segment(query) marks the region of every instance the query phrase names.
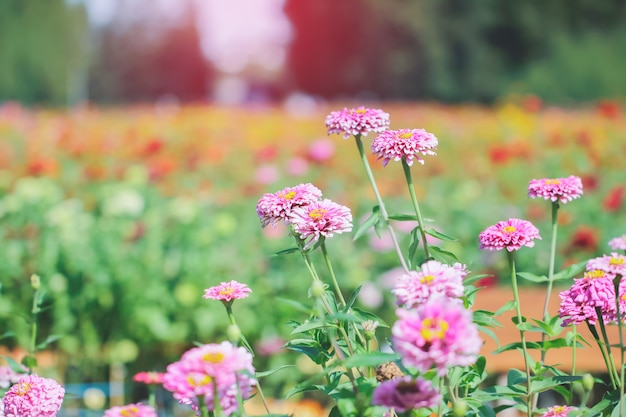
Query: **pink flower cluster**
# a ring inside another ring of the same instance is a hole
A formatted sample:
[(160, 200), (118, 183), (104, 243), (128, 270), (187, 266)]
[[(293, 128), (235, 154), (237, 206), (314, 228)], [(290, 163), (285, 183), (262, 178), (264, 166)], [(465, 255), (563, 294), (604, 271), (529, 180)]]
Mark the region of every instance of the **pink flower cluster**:
[(292, 210), (298, 207), (306, 205), (313, 201), (319, 200), (322, 196), (321, 190), (309, 183), (304, 184), (300, 184), (294, 187), (289, 187), (277, 192), (264, 194), (258, 202), (256, 209), (257, 214), (261, 221), (263, 228), (269, 224), (274, 226), (281, 221), (288, 221), (288, 217)]
[(575, 279), (573, 284), (570, 289), (560, 292), (559, 296), (561, 300), (558, 314), (560, 318), (564, 318), (563, 327), (573, 323), (578, 324), (586, 321), (594, 326), (598, 320), (596, 308), (600, 310), (604, 322), (609, 323), (615, 321), (616, 317), (615, 292), (613, 281), (615, 275), (610, 274), (602, 270), (588, 270), (585, 274), (583, 278)]
[(255, 370), (252, 364), (252, 356), (244, 347), (237, 347), (228, 342), (223, 342), (219, 344), (208, 344), (191, 349), (184, 353), (180, 360), (169, 365), (163, 379), (163, 385), (165, 389), (172, 392), (175, 399), (184, 404), (188, 404), (194, 407), (198, 407), (200, 398), (204, 399), (208, 409), (214, 410), (214, 392), (218, 395), (220, 405), (225, 415), (229, 415), (237, 410), (237, 395), (239, 391), (244, 399), (250, 396), (256, 383), (254, 376)]
[(555, 202), (559, 201), (564, 204), (572, 200), (580, 197), (583, 193), (583, 186), (581, 178), (572, 175), (566, 178), (542, 179), (534, 179), (529, 182), (528, 189), (528, 195), (532, 198), (542, 198)]
[(230, 282), (223, 282), (219, 285), (206, 289), (203, 298), (216, 300), (229, 303), (236, 299), (240, 299), (248, 297), (250, 292), (253, 292), (246, 284), (240, 283), (232, 279)]
[(567, 417), (571, 411), (575, 410), (577, 408), (565, 405), (561, 406), (562, 405), (556, 405), (558, 406), (549, 407), (547, 410), (541, 417)]
[(441, 399), (441, 394), (433, 386), (431, 382), (420, 378), (414, 379), (409, 376), (395, 378), (384, 382), (377, 386), (373, 394), (372, 404), (387, 407), (393, 408), (398, 412), (404, 412), (415, 409), (428, 408), (435, 407)]
[(510, 252), (517, 250), (524, 246), (533, 247), (535, 239), (541, 239), (538, 229), (534, 225), (528, 221), (514, 218), (505, 221), (501, 221), (496, 224), (489, 227), (479, 234), (480, 249), (493, 250), (500, 250), (505, 249)]
[(380, 134), (374, 140), (372, 144), (372, 153), (382, 160), (385, 167), (391, 160), (398, 161), (406, 160), (407, 165), (411, 166), (416, 159), (418, 163), (423, 165), (424, 161), (419, 155), (436, 155), (435, 149), (438, 147), (438, 140), (433, 134), (428, 132), (423, 129), (402, 129), (398, 130), (389, 130)]
[(47, 417), (54, 417), (60, 409), (62, 404), (65, 392), (64, 388), (53, 379), (44, 378), (34, 374), (24, 376), (17, 381), (6, 393), (3, 400), (4, 408), (4, 413), (6, 417), (24, 417), (28, 416)]
[(410, 271), (399, 278), (392, 292), (397, 298), (397, 304), (406, 308), (412, 308), (422, 304), (432, 298), (445, 297), (451, 299), (459, 299), (463, 296), (464, 290), (463, 279), (467, 276), (468, 272), (465, 268), (465, 266), (458, 263), (453, 266), (449, 266), (433, 259), (424, 263), (421, 267), (421, 271)]
[(152, 407), (148, 405), (138, 404), (131, 404), (123, 406), (115, 406), (108, 410), (104, 413), (103, 417), (158, 417), (156, 410)]
[(326, 118), (325, 123), (328, 134), (338, 133), (343, 135), (346, 139), (350, 137), (359, 135), (366, 136), (370, 132), (382, 133), (389, 128), (389, 114), (379, 109), (371, 109), (363, 107), (349, 109), (347, 107), (340, 111), (332, 111)]

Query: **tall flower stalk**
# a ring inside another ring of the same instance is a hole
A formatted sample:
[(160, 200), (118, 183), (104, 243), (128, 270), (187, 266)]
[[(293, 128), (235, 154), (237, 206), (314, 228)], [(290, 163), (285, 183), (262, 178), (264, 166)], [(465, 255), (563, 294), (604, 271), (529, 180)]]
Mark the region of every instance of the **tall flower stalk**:
[(416, 195), (411, 172), (410, 167), (407, 163), (406, 159), (402, 159), (402, 164), (405, 177), (408, 187), (411, 199), (412, 204), (414, 208), (418, 223), (418, 228), (420, 233), (426, 259), (429, 259), (430, 255), (429, 256), (428, 244), (424, 224), (423, 218), (421, 213)]

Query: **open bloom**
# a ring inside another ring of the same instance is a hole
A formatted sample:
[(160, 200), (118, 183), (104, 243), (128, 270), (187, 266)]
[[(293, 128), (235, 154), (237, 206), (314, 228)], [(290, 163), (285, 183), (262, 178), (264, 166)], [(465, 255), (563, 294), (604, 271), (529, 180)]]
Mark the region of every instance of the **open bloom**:
[(374, 390), (372, 404), (387, 407), (393, 408), (398, 412), (403, 412), (414, 409), (434, 407), (438, 404), (441, 398), (440, 394), (430, 381), (425, 380), (421, 378), (414, 379), (410, 376), (405, 376), (383, 382)]
[(37, 416), (38, 417), (54, 417), (60, 409), (62, 404), (65, 392), (64, 388), (53, 379), (43, 378), (33, 374), (24, 376), (6, 392), (3, 400), (4, 404), (4, 412), (7, 417)]
[(589, 270), (601, 270), (614, 275), (621, 275), (622, 277), (626, 277), (626, 256), (616, 253), (612, 253), (609, 255), (605, 255), (591, 259), (587, 262), (586, 269)]
[(535, 239), (541, 239), (538, 229), (529, 221), (512, 218), (506, 221), (501, 221), (496, 224), (489, 227), (479, 234), (480, 249), (495, 250), (500, 250), (505, 249), (510, 252), (517, 250), (524, 246), (533, 247)]
[(397, 304), (407, 308), (411, 308), (423, 303), (432, 298), (441, 297), (445, 297), (453, 299), (458, 299), (463, 296), (463, 280), (468, 272), (458, 264), (458, 267), (449, 266), (437, 261), (433, 260), (424, 263), (421, 267), (421, 271), (410, 271), (402, 276), (397, 282), (392, 292), (397, 296)]
[(402, 129), (398, 130), (389, 130), (379, 134), (372, 144), (372, 153), (382, 160), (385, 167), (391, 160), (400, 161), (404, 159), (410, 167), (416, 159), (422, 166), (425, 162), (419, 155), (436, 155), (435, 149), (438, 145), (438, 140), (433, 134), (428, 132), (423, 129)]
[(614, 250), (625, 250), (626, 252), (626, 235), (621, 235), (623, 236), (616, 237), (612, 239), (608, 242), (609, 247)]
[(295, 233), (303, 240), (307, 241), (305, 248), (307, 248), (317, 241), (322, 237), (331, 237), (336, 233), (350, 232), (352, 229), (352, 215), (349, 208), (336, 203), (327, 199), (313, 202), (307, 205), (293, 209), (288, 222), (292, 224)]
[(274, 226), (281, 221), (287, 221), (289, 216), (294, 208), (303, 206), (320, 199), (322, 195), (321, 190), (309, 183), (296, 185), (295, 187), (289, 187), (274, 193), (267, 193), (262, 196), (258, 202), (256, 208), (257, 214), (261, 221), (263, 228), (269, 224)]
[(600, 310), (603, 319), (606, 324), (616, 320), (615, 289), (613, 282), (615, 275), (611, 274), (599, 269), (587, 271), (583, 278), (575, 279), (574, 283), (570, 289), (560, 293), (561, 302), (558, 313), (560, 318), (564, 318), (563, 327), (573, 323), (578, 324), (582, 322), (587, 321), (594, 326), (598, 320), (596, 308)]
[(442, 376), (446, 374), (448, 368), (454, 366), (467, 366), (474, 363), (483, 344), (479, 336), (477, 326), (473, 323), (471, 312), (458, 303), (449, 301), (445, 299), (436, 299), (428, 302), (411, 310), (399, 309), (395, 310), (399, 318), (392, 328), (392, 343), (395, 350), (400, 354), (405, 365), (412, 366), (421, 371), (426, 371), (433, 367), (437, 369), (438, 374)]
[(236, 299), (240, 299), (248, 297), (250, 292), (252, 291), (246, 284), (240, 283), (232, 279), (230, 282), (223, 282), (219, 285), (206, 289), (203, 298), (217, 300), (227, 302), (231, 302)]
[(340, 111), (333, 111), (326, 117), (325, 124), (329, 134), (337, 133), (342, 134), (345, 139), (349, 138), (352, 134), (353, 136), (360, 135), (365, 136), (370, 132), (380, 133), (388, 129), (389, 125), (389, 114), (379, 109), (370, 109), (361, 106), (361, 107), (349, 109), (345, 108)]
[(138, 403), (122, 406), (115, 406), (108, 410), (104, 413), (103, 417), (158, 417), (158, 416), (154, 408), (148, 405)]
[(578, 198), (583, 194), (583, 184), (581, 178), (573, 175), (566, 178), (542, 179), (534, 179), (529, 182), (528, 189), (528, 195), (532, 198), (542, 198), (553, 202), (560, 201), (562, 204)]
[(549, 407), (548, 410), (540, 417), (567, 417), (570, 411), (575, 410), (575, 407), (573, 407), (565, 405), (556, 405), (558, 406)]

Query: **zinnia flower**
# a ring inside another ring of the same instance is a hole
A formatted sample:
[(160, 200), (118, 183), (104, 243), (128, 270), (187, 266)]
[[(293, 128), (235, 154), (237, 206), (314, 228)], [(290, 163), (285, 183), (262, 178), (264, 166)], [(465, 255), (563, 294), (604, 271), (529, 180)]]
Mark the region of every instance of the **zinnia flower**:
[(565, 405), (556, 405), (558, 406), (549, 407), (548, 410), (540, 417), (567, 417), (570, 411), (575, 410), (575, 407), (573, 407)]
[(332, 111), (326, 118), (325, 123), (328, 134), (338, 133), (343, 135), (346, 139), (352, 136), (360, 135), (365, 136), (370, 132), (382, 133), (389, 128), (389, 114), (379, 109), (369, 109), (361, 106), (361, 107), (351, 109), (345, 108), (341, 111)]
[(322, 194), (321, 190), (309, 183), (304, 184), (300, 184), (294, 187), (289, 187), (277, 192), (264, 194), (258, 202), (256, 208), (257, 215), (261, 219), (262, 227), (272, 224), (274, 226), (281, 221), (286, 221), (294, 208), (306, 205), (321, 198)]
[(414, 379), (410, 376), (405, 376), (383, 382), (374, 390), (373, 395), (372, 404), (387, 407), (393, 408), (398, 412), (403, 412), (415, 409), (434, 407), (438, 404), (441, 398), (441, 394), (433, 386), (431, 382), (420, 378)]
[(139, 372), (133, 376), (133, 381), (137, 382), (151, 385), (152, 384), (163, 384), (163, 379), (164, 373), (154, 372)]
[(411, 166), (416, 159), (422, 166), (425, 162), (419, 155), (437, 155), (434, 151), (438, 145), (438, 140), (434, 135), (422, 129), (402, 129), (398, 130), (390, 130), (379, 134), (372, 144), (372, 153), (382, 159), (384, 167), (392, 160), (397, 161), (406, 160), (407, 165)]
[(229, 282), (223, 282), (219, 285), (206, 289), (203, 298), (217, 300), (229, 303), (236, 299), (246, 298), (252, 290), (245, 284), (233, 280)]
[(109, 409), (104, 413), (103, 417), (158, 417), (158, 416), (154, 408), (148, 405), (144, 405), (140, 403), (135, 404), (131, 404), (123, 406), (116, 406)]
[(413, 310), (397, 309), (396, 312), (399, 318), (392, 328), (392, 343), (395, 350), (402, 356), (402, 360), (405, 365), (412, 366), (424, 372), (432, 367), (436, 368), (440, 376), (445, 375), (449, 367), (456, 366), (467, 366), (474, 363), (483, 344), (475, 324), (472, 320), (472, 313), (461, 304), (442, 299), (429, 301)]
[(294, 208), (289, 218), (289, 222), (293, 225), (294, 231), (301, 239), (307, 241), (305, 248), (307, 248), (317, 241), (322, 237), (326, 238), (331, 237), (336, 233), (350, 232), (352, 229), (352, 215), (349, 208), (338, 204), (330, 200), (327, 199), (313, 202), (305, 206)]
[(3, 399), (4, 405), (4, 412), (7, 417), (23, 417), (27, 416), (48, 417), (54, 417), (60, 409), (62, 404), (65, 391), (63, 387), (53, 379), (43, 378), (33, 374), (24, 376), (7, 391)]
[(506, 221), (501, 221), (496, 224), (489, 227), (479, 234), (480, 249), (495, 250), (500, 250), (505, 249), (510, 252), (517, 250), (524, 246), (530, 247), (534, 247), (534, 239), (541, 239), (538, 229), (529, 221), (512, 218)]
[(614, 275), (599, 269), (587, 271), (583, 278), (575, 279), (574, 283), (570, 289), (560, 293), (561, 302), (558, 313), (560, 318), (564, 318), (563, 327), (573, 323), (577, 324), (587, 321), (594, 326), (598, 320), (596, 308), (600, 309), (604, 322), (609, 323), (615, 321), (616, 317), (615, 294), (615, 288), (613, 284)]
[(621, 235), (623, 236), (616, 237), (612, 239), (608, 242), (609, 247), (614, 250), (625, 250), (626, 252), (626, 235)]
[(443, 264), (434, 260), (424, 263), (421, 267), (421, 271), (410, 271), (402, 276), (398, 281), (392, 291), (397, 296), (397, 304), (406, 308), (411, 308), (423, 303), (432, 298), (441, 297), (445, 297), (453, 299), (458, 299), (463, 296), (464, 287), (463, 280), (467, 273), (462, 267), (457, 268)]
[(559, 201), (565, 204), (571, 200), (579, 198), (583, 193), (583, 184), (581, 178), (572, 175), (566, 178), (542, 179), (533, 179), (529, 182), (528, 189), (528, 193), (529, 197), (534, 198), (540, 197), (553, 202)]
[(626, 277), (626, 256), (614, 252), (609, 255), (605, 255), (591, 259), (587, 262), (586, 267), (587, 270), (601, 270), (613, 275), (621, 275), (622, 277)]

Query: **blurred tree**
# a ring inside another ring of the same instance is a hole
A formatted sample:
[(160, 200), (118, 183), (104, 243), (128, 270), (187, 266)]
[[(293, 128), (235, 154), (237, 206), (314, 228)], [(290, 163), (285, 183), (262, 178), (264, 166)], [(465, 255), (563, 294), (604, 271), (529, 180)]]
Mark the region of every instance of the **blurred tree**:
[(81, 98), (85, 70), (87, 63), (86, 44), (85, 40), (88, 29), (86, 14), (83, 5), (69, 5), (63, 0), (1, 0), (0, 5), (0, 102), (6, 100), (15, 100), (28, 103), (64, 104)]

